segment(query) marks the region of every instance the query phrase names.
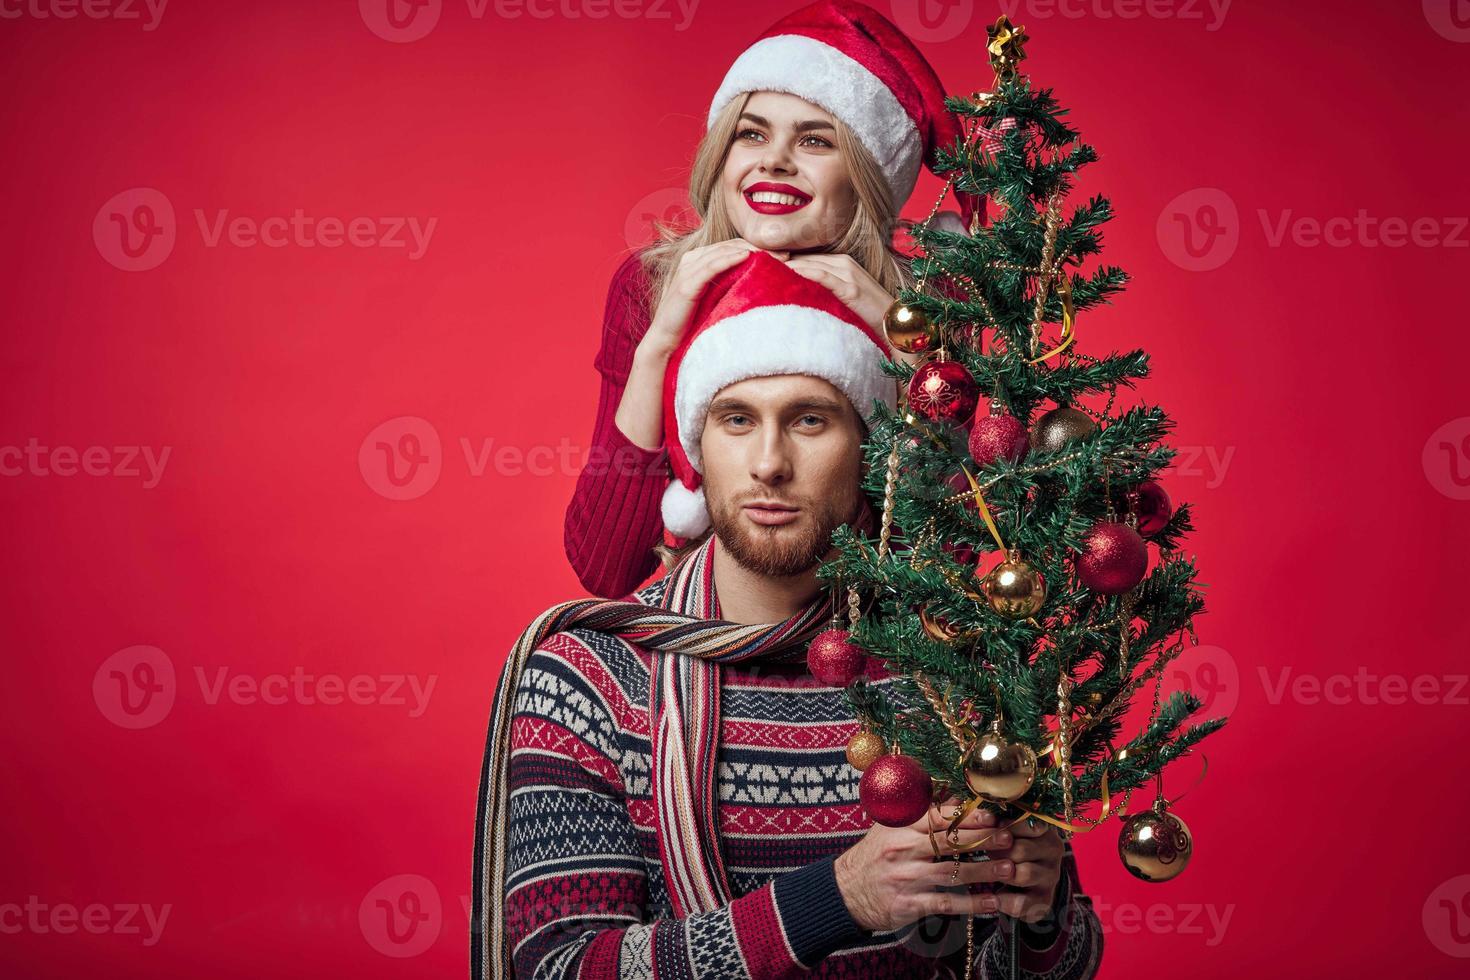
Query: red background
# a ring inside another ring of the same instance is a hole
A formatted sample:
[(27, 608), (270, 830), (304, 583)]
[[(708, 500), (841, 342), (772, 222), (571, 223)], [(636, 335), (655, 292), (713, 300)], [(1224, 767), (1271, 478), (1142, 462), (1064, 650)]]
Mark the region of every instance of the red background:
[[(537, 611), (580, 592), (561, 552), (561, 522), (580, 459), (527, 471), (508, 456), (475, 474), (463, 449), (586, 446), (596, 393), (592, 362), (609, 275), (649, 218), (676, 202), (712, 90), (741, 46), (795, 3), (702, 3), (685, 26), (675, 6), (638, 4), (650, 16), (598, 16), (585, 0), (546, 17), (498, 15), (449, 0), (422, 40), (385, 41), (354, 2), (171, 3), (153, 31), (137, 20), (45, 17), (7, 0), (1, 25), (5, 317), (0, 447), (92, 447), (169, 447), (162, 478), (56, 474), (63, 457), (15, 465), (0, 480), (6, 570), (0, 621), (4, 652), (0, 903), (44, 904), (40, 927), (0, 917), (0, 964), (10, 976), (462, 975), (476, 781), (492, 687), (510, 642)], [(1232, 723), (1206, 743), (1210, 774), (1177, 809), (1197, 836), (1194, 864), (1171, 885), (1136, 883), (1117, 863), (1114, 825), (1077, 840), (1083, 879), (1109, 929), (1103, 976), (1185, 968), (1192, 976), (1461, 975), (1470, 849), (1457, 829), (1469, 797), (1460, 748), (1466, 725), (1464, 584), (1470, 415), (1463, 375), (1464, 192), (1470, 5), (1347, 2), (1239, 3), (1210, 31), (1210, 8), (1180, 1), (1129, 20), (1125, 3), (1022, 4), (1034, 79), (1056, 91), (1102, 156), (1085, 185), (1116, 203), (1105, 255), (1136, 278), (1115, 306), (1080, 320), (1081, 350), (1149, 349), (1155, 372), (1142, 394), (1175, 417), (1182, 465), (1166, 486), (1197, 506), (1193, 551), (1211, 588), (1199, 629), (1211, 667), (1194, 678)], [(420, 259), (403, 248), (209, 245), (197, 222), (237, 215), (438, 219)], [(427, 706), (209, 698), (221, 667), (256, 684), (273, 675), (435, 679)], [(914, 2), (879, 5), (915, 33), (954, 92), (983, 87), (982, 30), (1000, 8), (959, 2), (918, 16)], [(140, 186), (161, 192), (175, 211), (176, 245), (155, 269), (125, 272), (92, 232), (113, 196)], [(358, 457), (375, 426), (403, 415), (424, 419), (440, 439), (438, 482), (411, 500), (388, 499)], [(140, 644), (159, 648), (171, 669), (172, 710), (150, 727), (123, 728), (105, 660)], [(1337, 246), (1270, 238), (1280, 220), (1355, 218), (1431, 219), (1443, 244), (1388, 247), (1355, 232)], [(1186, 222), (1235, 228), (1239, 244), (1216, 269), (1192, 272), (1176, 261)], [(408, 946), (386, 937), (377, 898), (415, 889), (430, 915)], [(1331, 686), (1359, 673), (1438, 678), (1433, 704), (1383, 704), (1377, 681)], [(117, 927), (128, 903), (171, 909), (157, 943)], [(108, 929), (59, 932), (55, 907), (106, 905)], [(1277, 691), (1283, 677), (1326, 683), (1343, 697)], [(939, 184), (926, 174), (905, 213), (924, 214)], [(1199, 188), (1222, 190), (1238, 214), (1213, 210)], [(1170, 777), (1173, 792), (1195, 780), (1195, 758)]]

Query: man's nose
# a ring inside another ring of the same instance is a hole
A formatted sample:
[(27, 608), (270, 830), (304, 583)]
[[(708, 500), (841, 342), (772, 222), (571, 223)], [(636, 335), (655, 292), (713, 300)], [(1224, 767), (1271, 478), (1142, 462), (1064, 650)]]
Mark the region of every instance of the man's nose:
[(756, 444), (755, 457), (751, 463), (751, 474), (752, 478), (766, 485), (778, 485), (785, 482), (789, 482), (792, 477), (792, 462), (789, 443), (779, 429), (767, 429)]

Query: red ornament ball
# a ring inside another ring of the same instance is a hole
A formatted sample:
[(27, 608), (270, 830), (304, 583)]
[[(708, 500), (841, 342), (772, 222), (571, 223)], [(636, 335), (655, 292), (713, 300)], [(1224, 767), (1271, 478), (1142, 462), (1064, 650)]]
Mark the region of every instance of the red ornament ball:
[(1130, 494), (1129, 505), (1137, 520), (1137, 530), (1141, 535), (1148, 536), (1156, 533), (1164, 528), (1172, 517), (1173, 511), (1172, 501), (1162, 486), (1155, 481), (1149, 480), (1137, 486), (1135, 494)]
[(982, 417), (977, 416), (969, 436), (969, 452), (975, 463), (980, 466), (988, 466), (1003, 458), (1013, 462), (1019, 461), (1029, 449), (1030, 435), (1026, 427), (1013, 416), (1000, 410), (999, 406), (993, 404), (989, 415)]
[(1083, 549), (1075, 559), (1075, 566), (1082, 583), (1092, 591), (1105, 595), (1118, 595), (1129, 591), (1142, 580), (1147, 570), (1148, 560), (1147, 546), (1137, 531), (1125, 524), (1113, 522), (1100, 522), (1091, 529), (1083, 539)]
[(968, 371), (958, 361), (929, 361), (916, 369), (908, 388), (908, 403), (916, 411), (930, 420), (960, 423), (967, 421), (974, 413), (978, 400), (978, 388)]
[(841, 629), (829, 629), (818, 634), (809, 645), (807, 659), (809, 669), (813, 676), (828, 685), (845, 687), (864, 672), (866, 667), (866, 653), (851, 640), (848, 631)]
[(948, 475), (945, 479), (945, 485), (948, 489), (946, 496), (952, 498), (960, 493), (965, 495), (955, 502), (973, 511), (976, 507), (973, 494), (974, 490), (963, 470)]
[(955, 562), (964, 567), (971, 568), (980, 560), (980, 554), (972, 546), (962, 543), (951, 543), (947, 542), (941, 547)]
[(932, 778), (914, 758), (905, 755), (887, 754), (873, 761), (863, 773), (859, 785), (860, 800), (866, 812), (875, 822), (891, 827), (904, 827), (914, 823), (924, 816), (931, 802), (933, 791)]

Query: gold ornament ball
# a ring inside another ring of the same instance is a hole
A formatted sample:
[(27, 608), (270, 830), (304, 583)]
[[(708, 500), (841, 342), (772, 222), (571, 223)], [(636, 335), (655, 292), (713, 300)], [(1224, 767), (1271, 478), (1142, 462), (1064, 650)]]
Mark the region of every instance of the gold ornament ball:
[(929, 350), (935, 346), (936, 335), (933, 326), (926, 315), (901, 301), (895, 301), (884, 315), (883, 324), (886, 337), (894, 348), (905, 353), (921, 353)]
[(1091, 434), (1097, 428), (1092, 419), (1084, 413), (1074, 408), (1064, 406), (1052, 410), (1042, 415), (1033, 425), (1030, 441), (1032, 450), (1050, 452), (1061, 450), (1070, 444)]
[(1192, 855), (1192, 836), (1183, 821), (1172, 813), (1157, 807), (1149, 811), (1128, 817), (1120, 834), (1118, 848), (1122, 863), (1135, 877), (1148, 882), (1168, 881), (1181, 873), (1187, 865)]
[(1006, 560), (995, 566), (980, 580), (980, 588), (987, 598), (992, 609), (1001, 616), (1014, 619), (1024, 619), (1034, 615), (1041, 608), (1046, 596), (1044, 577), (1032, 566), (1021, 558), (1018, 549), (1008, 549)]
[(864, 771), (874, 761), (885, 753), (887, 749), (883, 739), (875, 733), (866, 729), (858, 732), (849, 741), (846, 748), (846, 756), (849, 763), (855, 770)]
[(1008, 741), (999, 731), (998, 726), (993, 726), (991, 730), (974, 741), (966, 754), (964, 763), (966, 784), (975, 793), (994, 801), (1009, 802), (1021, 797), (1029, 790), (1035, 780), (1038, 762), (1034, 750), (1024, 743)]

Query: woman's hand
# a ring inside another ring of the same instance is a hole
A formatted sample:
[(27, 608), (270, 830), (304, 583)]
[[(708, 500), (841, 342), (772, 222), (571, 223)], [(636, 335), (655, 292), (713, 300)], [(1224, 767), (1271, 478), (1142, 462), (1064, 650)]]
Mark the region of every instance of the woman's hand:
[[(639, 352), (656, 360), (661, 356), (665, 361), (671, 355), (685, 334), (695, 306), (704, 290), (712, 278), (743, 261), (751, 252), (759, 249), (743, 239), (737, 238), (691, 249), (683, 254), (671, 275), (668, 287), (664, 292), (649, 328), (639, 345)], [(786, 260), (789, 252), (765, 250), (780, 260)]]
[[(787, 263), (793, 270), (827, 287), (880, 335), (884, 335), (883, 322), (884, 316), (895, 300), (859, 263), (847, 254), (801, 253), (791, 257)], [(921, 354), (911, 354), (893, 349), (893, 359), (913, 365), (923, 358)]]
[(787, 262), (788, 266), (802, 275), (827, 287), (876, 331), (881, 334), (883, 317), (895, 299), (855, 260), (849, 254), (800, 253), (791, 257)]
[[(757, 247), (737, 238), (691, 249), (682, 256), (660, 301), (648, 329), (635, 350), (627, 381), (615, 415), (615, 424), (628, 440), (646, 451), (655, 451), (663, 442), (662, 389), (668, 362), (687, 330), (698, 299), (712, 278), (744, 260)], [(789, 253), (776, 250), (770, 254), (784, 261)]]

